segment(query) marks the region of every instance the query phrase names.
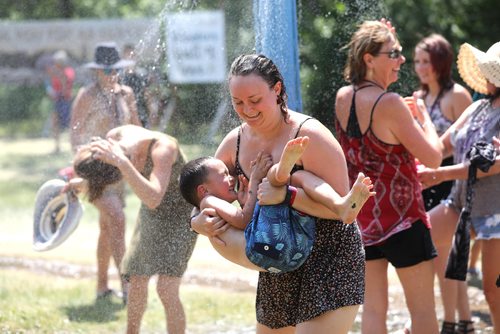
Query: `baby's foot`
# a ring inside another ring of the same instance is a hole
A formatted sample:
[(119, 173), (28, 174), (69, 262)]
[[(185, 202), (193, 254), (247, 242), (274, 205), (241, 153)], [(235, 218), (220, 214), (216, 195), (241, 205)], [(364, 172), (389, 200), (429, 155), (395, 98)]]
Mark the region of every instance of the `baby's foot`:
[(376, 194), (372, 191), (373, 185), (370, 178), (365, 176), (363, 173), (359, 173), (357, 178), (354, 184), (345, 199), (346, 199), (342, 209), (343, 214), (341, 218), (343, 222), (349, 224), (353, 222), (366, 201), (370, 197)]
[(275, 177), (278, 182), (286, 182), (295, 164), (302, 155), (307, 147), (309, 143), (309, 137), (305, 136), (301, 137), (298, 137), (287, 142), (282, 154), (281, 158), (278, 164)]

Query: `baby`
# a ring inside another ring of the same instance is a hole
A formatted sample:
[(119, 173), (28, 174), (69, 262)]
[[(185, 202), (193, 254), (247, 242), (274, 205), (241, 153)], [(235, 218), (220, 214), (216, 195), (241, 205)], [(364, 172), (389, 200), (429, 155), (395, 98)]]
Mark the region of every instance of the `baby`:
[[(201, 157), (187, 163), (181, 172), (180, 181), (180, 192), (187, 201), (201, 210), (205, 208), (213, 208), (222, 219), (232, 226), (219, 236), (225, 246), (211, 240), (213, 247), (224, 257), (230, 261), (250, 269), (263, 271), (268, 269), (257, 266), (249, 260), (245, 251), (247, 241), (243, 232), (251, 221), (257, 201), (257, 194), (258, 186), (265, 176), (273, 186), (284, 186), (290, 179), (290, 174), (295, 164), (308, 146), (309, 138), (305, 136), (290, 140), (286, 145), (279, 162), (273, 165), (271, 156), (260, 152), (253, 162), (249, 181), (242, 176), (239, 177), (240, 184), (239, 191), (235, 190), (235, 178), (230, 175), (228, 169), (222, 160), (211, 157)], [(331, 186), (310, 172), (299, 170), (293, 174), (293, 185), (300, 187), (313, 199), (336, 213), (338, 217), (346, 223), (352, 223), (368, 198), (374, 194), (371, 190), (373, 186), (369, 178), (360, 173), (355, 183), (348, 194), (343, 197), (336, 193)], [(286, 204), (292, 205), (297, 190), (292, 186), (288, 186), (287, 191)], [(309, 224), (315, 224), (315, 218), (307, 216), (310, 220)], [(231, 204), (236, 200), (240, 203), (240, 207)]]

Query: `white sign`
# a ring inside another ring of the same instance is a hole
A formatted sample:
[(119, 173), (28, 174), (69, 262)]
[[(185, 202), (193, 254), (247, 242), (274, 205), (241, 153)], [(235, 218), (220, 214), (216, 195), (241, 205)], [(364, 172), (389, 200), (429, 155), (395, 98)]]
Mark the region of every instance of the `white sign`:
[(206, 83), (223, 82), (226, 76), (225, 31), (224, 15), (222, 11), (194, 11), (187, 13), (177, 13), (166, 15), (167, 54), (169, 81), (173, 83)]

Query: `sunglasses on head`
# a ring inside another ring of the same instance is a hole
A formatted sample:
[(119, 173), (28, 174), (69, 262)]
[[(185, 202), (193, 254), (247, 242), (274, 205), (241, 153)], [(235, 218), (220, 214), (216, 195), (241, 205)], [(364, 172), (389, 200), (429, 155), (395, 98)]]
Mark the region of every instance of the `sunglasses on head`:
[(402, 50), (398, 49), (392, 49), (391, 51), (383, 52), (377, 52), (380, 54), (387, 54), (390, 59), (396, 59), (400, 58), (402, 54)]
[(117, 74), (117, 70), (112, 68), (102, 68), (103, 72), (106, 76), (115, 75)]

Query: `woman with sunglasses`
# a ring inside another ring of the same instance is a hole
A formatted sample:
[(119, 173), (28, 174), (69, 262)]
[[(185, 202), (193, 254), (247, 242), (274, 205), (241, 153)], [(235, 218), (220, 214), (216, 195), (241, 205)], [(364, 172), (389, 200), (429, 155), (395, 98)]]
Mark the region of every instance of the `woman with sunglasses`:
[(354, 34), (348, 46), (348, 57), (344, 75), (351, 85), (343, 87), (336, 94), (336, 131), (346, 157), (351, 185), (358, 172), (363, 172), (373, 180), (376, 195), (367, 201), (357, 217), (364, 243), (366, 264), (365, 287), (365, 297), (362, 316), (362, 333), (387, 333), (386, 319), (388, 308), (388, 265), (392, 264), (402, 285), (411, 318), (411, 333), (416, 334), (420, 333), (435, 334), (439, 332), (434, 301), (434, 269), (432, 259), (437, 255), (430, 234), (430, 225), (422, 199), (422, 189), (416, 172), (415, 157), (428, 166), (439, 166), (442, 160), (440, 139), (422, 101), (413, 101), (417, 106), (415, 112), (417, 121), (402, 97), (396, 93), (386, 92), (389, 85), (397, 81), (400, 68), (405, 61), (394, 28), (386, 21), (365, 21)]
[[(72, 113), (70, 125), (70, 136), (73, 152), (77, 151), (79, 146), (87, 144), (95, 136), (104, 138), (109, 130), (118, 126), (128, 124), (140, 125), (134, 94), (131, 88), (118, 84), (118, 70), (131, 65), (133, 61), (120, 59), (117, 47), (113, 42), (97, 45), (95, 52), (95, 60), (85, 66), (93, 71), (95, 81), (80, 89), (72, 105)], [(97, 246), (97, 299), (110, 298), (114, 291), (108, 287), (108, 272), (111, 256), (118, 270), (125, 252), (125, 240), (124, 185), (121, 181), (117, 183), (107, 186), (102, 195), (91, 202), (97, 209), (99, 213), (99, 234)], [(123, 279), (121, 283), (123, 301), (126, 302), (127, 294), (126, 283)]]
[[(453, 50), (450, 44), (442, 35), (432, 34), (420, 41), (416, 46), (414, 52), (414, 69), (420, 81), (420, 88), (416, 93), (424, 102), (438, 134), (442, 138), (447, 129), (454, 123), (472, 102), (471, 96), (466, 88), (454, 82), (451, 77), (454, 58)], [(441, 333), (454, 333), (456, 320), (455, 312), (457, 311), (460, 322), (467, 324), (471, 322), (471, 316), (467, 294), (467, 283), (444, 279), (444, 273), (454, 231), (454, 227), (445, 220), (437, 210), (430, 211), (437, 206), (449, 196), (454, 181), (449, 180), (423, 190), (423, 198), (426, 209), (430, 214), (432, 226), (432, 237), (439, 256), (435, 258), (436, 273), (439, 281), (444, 312), (444, 317)], [(453, 165), (454, 159), (451, 155), (443, 159), (441, 166)]]

